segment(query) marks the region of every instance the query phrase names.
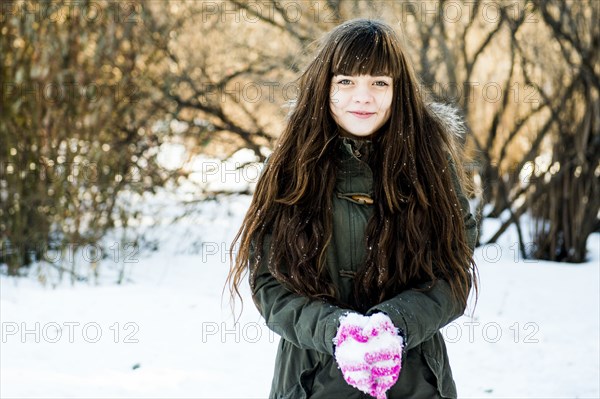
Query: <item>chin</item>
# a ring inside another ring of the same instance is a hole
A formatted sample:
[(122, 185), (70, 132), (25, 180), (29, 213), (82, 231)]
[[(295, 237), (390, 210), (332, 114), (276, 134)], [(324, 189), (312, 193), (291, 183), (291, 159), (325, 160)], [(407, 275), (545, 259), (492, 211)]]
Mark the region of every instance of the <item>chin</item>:
[(354, 132), (350, 132), (353, 134), (359, 136), (369, 136), (373, 134), (378, 130), (376, 129), (370, 129), (366, 130), (362, 130)]
[(356, 130), (346, 129), (346, 131), (353, 135), (360, 136), (367, 136), (372, 134), (376, 131), (373, 129), (366, 129)]

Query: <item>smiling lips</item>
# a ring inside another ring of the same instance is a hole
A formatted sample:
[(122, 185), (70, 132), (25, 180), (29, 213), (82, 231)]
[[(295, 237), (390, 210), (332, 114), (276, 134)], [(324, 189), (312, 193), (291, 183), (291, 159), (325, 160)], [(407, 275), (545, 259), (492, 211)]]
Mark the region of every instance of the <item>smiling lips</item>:
[(351, 114), (359, 118), (364, 119), (368, 118), (375, 114), (374, 112), (356, 111), (349, 111)]

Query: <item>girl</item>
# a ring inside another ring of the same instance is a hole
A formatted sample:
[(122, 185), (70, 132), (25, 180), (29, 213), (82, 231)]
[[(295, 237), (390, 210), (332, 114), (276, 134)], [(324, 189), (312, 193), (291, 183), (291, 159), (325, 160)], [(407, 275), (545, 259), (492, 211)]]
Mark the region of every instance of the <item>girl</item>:
[(392, 27), (380, 21), (355, 18), (340, 25), (324, 36), (317, 54), (299, 78), (300, 94), (286, 126), (258, 181), (253, 200), (231, 247), (240, 239), (240, 247), (228, 279), (233, 296), (248, 269), (253, 301), (271, 329), (281, 336), (270, 398), (352, 399), (372, 396), (394, 398), (455, 398), (457, 394), (440, 328), (463, 314), (471, 286), (476, 282), (473, 255), (477, 227), (463, 189), (465, 182), (456, 134), (461, 124), (454, 113), (443, 117), (439, 111), (450, 108), (425, 104), (416, 77)]

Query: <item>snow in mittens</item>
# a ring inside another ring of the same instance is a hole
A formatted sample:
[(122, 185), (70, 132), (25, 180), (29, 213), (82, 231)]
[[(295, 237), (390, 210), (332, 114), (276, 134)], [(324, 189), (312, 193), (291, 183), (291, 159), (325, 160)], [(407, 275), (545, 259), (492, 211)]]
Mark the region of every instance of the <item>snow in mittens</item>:
[(347, 383), (354, 387), (379, 399), (384, 399), (386, 391), (394, 385), (400, 372), (403, 340), (387, 315), (379, 312), (369, 317), (354, 313), (350, 313), (340, 318), (340, 325), (334, 342), (336, 345), (335, 358)]

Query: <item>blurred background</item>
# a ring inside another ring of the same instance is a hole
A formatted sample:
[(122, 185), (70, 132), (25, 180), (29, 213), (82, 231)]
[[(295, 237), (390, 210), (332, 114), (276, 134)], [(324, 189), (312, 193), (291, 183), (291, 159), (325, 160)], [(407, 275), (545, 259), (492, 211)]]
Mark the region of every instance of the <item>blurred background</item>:
[[(456, 105), (467, 122), (465, 167), (480, 191), (470, 201), (481, 226), (476, 255), (482, 278), (482, 296), (467, 324), (456, 324), (461, 338), (450, 349), (460, 397), (599, 397), (598, 276), (600, 237), (600, 2), (595, 0), (393, 1), (328, 0), (324, 1), (53, 1), (2, 1), (0, 8), (0, 317), (2, 324), (0, 397), (267, 397), (277, 341), (258, 316), (247, 293), (241, 323), (235, 323), (222, 290), (233, 250), (229, 246), (248, 206), (260, 168), (283, 127), (290, 102), (298, 95), (297, 77), (312, 56), (317, 38), (343, 21), (357, 17), (379, 18), (395, 27), (419, 75), (427, 99)], [(552, 366), (539, 375), (538, 361), (569, 365), (569, 373)], [(506, 355), (498, 364), (489, 360)]]

